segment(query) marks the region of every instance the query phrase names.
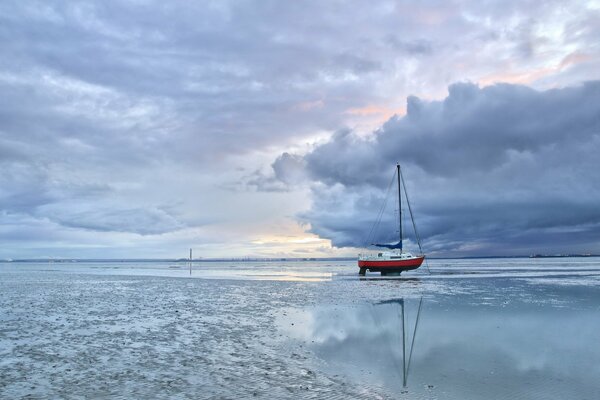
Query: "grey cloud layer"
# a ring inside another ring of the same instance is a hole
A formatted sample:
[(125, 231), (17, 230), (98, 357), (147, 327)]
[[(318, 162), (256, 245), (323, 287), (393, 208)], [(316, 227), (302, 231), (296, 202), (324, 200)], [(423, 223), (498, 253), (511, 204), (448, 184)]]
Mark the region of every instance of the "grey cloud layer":
[[(438, 98), (450, 81), (475, 80), (527, 79), (538, 89), (598, 78), (599, 62), (600, 11), (580, 2), (507, 2), (466, 4), (462, 2), (408, 2), (348, 3), (313, 1), (293, 2), (267, 1), (170, 2), (92, 1), (7, 1), (0, 2), (0, 213), (4, 222), (2, 238), (19, 237), (23, 248), (27, 248), (27, 228), (32, 238), (31, 257), (41, 245), (45, 256), (50, 248), (76, 244), (81, 232), (92, 243), (96, 232), (107, 246), (120, 246), (126, 233), (131, 249), (154, 236), (173, 234), (209, 223), (228, 223), (232, 216), (260, 225), (271, 209), (280, 209), (264, 200), (243, 215), (240, 204), (256, 204), (257, 188), (278, 196), (304, 179), (307, 169), (325, 183), (342, 182), (347, 189), (367, 178), (381, 183), (384, 168), (365, 168), (365, 163), (377, 155), (354, 151), (355, 138), (339, 128), (356, 125), (364, 133), (402, 107), (408, 92)], [(323, 146), (309, 158), (294, 155), (292, 150), (323, 138), (338, 130), (330, 148)], [(250, 173), (273, 163), (272, 155), (289, 150), (274, 163), (272, 175)], [(488, 148), (477, 154), (491, 164), (516, 155), (509, 152), (496, 161)], [(351, 166), (333, 162), (343, 151), (356, 157)], [(331, 154), (329, 175), (318, 174), (327, 152)], [(458, 161), (447, 158), (443, 163), (420, 167), (429, 172)], [(59, 229), (69, 231), (70, 239), (53, 245)], [(222, 188), (242, 186), (250, 190), (231, 193)], [(478, 160), (459, 160), (466, 171)], [(415, 99), (410, 114), (417, 118), (419, 104)], [(351, 243), (355, 234), (347, 234), (340, 243)], [(352, 214), (343, 201), (339, 210)], [(48, 246), (38, 237), (45, 231)], [(330, 229), (316, 222), (315, 229)]]
[[(409, 96), (407, 116), (390, 118), (375, 134), (374, 138), (362, 139), (346, 131), (335, 135), (331, 141), (318, 147), (304, 157), (310, 176), (320, 183), (313, 186), (314, 208), (303, 216), (311, 224), (315, 233), (332, 239), (339, 246), (364, 245), (364, 240), (396, 161), (400, 161), (404, 167), (421, 231), (432, 250), (487, 254), (521, 254), (526, 251), (565, 252), (569, 249), (600, 251), (600, 207), (600, 81), (594, 81), (575, 87), (537, 92), (525, 86), (501, 84), (482, 89), (472, 84), (454, 84), (449, 89), (449, 95), (442, 101), (428, 102)], [(394, 230), (390, 220), (385, 227), (390, 233), (385, 239), (391, 239)]]

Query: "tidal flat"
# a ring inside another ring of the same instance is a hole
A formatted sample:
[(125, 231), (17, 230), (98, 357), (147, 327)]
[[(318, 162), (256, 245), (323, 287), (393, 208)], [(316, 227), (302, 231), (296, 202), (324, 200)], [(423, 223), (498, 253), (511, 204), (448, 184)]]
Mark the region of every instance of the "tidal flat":
[(360, 279), (355, 262), (323, 261), (283, 262), (196, 262), (192, 264), (164, 262), (24, 263), (0, 263), (0, 398), (15, 399), (151, 398), (218, 399), (258, 398), (321, 399), (600, 399), (600, 258), (585, 258), (430, 260), (427, 267), (391, 278), (370, 274)]

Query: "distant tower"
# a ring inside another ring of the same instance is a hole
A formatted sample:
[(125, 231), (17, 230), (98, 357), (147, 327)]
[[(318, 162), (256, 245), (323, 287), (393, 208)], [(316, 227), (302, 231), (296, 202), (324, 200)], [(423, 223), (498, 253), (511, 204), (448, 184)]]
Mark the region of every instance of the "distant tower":
[(190, 248), (189, 253), (189, 260), (192, 261), (192, 248)]

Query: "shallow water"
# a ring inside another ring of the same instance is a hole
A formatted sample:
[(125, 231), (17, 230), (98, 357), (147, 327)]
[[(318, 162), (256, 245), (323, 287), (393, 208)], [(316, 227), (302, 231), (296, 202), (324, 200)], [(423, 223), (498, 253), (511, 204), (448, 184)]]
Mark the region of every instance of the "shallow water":
[(600, 348), (597, 344), (600, 330), (600, 259), (596, 258), (542, 259), (429, 260), (429, 267), (389, 279), (371, 273), (361, 280), (354, 262), (193, 263), (191, 272), (186, 263), (0, 263), (0, 398), (339, 398), (478, 399), (483, 398), (600, 399)]

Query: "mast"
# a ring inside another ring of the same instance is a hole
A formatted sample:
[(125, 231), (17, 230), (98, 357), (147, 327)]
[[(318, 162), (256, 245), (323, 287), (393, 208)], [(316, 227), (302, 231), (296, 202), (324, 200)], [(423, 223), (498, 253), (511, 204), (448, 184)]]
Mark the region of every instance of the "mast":
[(402, 218), (401, 197), (401, 176), (400, 165), (401, 164), (397, 163), (397, 168), (398, 190), (398, 199), (399, 221), (399, 238), (400, 252), (402, 253), (403, 232), (402, 231)]

